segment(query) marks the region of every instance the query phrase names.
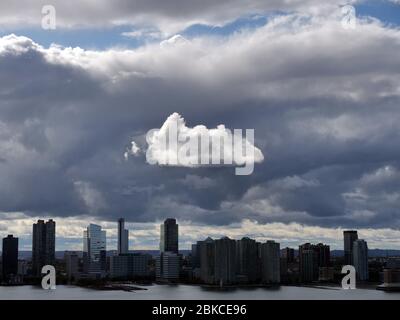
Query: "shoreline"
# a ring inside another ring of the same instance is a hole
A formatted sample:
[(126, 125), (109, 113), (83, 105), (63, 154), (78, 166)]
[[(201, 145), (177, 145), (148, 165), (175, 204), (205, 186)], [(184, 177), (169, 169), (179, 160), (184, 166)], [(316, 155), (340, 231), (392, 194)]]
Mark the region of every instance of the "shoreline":
[[(67, 286), (84, 288), (99, 291), (124, 291), (128, 292), (141, 291), (146, 291), (150, 287), (155, 285), (166, 286), (164, 285), (173, 286), (178, 286), (180, 285), (185, 286), (198, 287), (206, 290), (217, 291), (227, 291), (240, 289), (244, 290), (249, 289), (257, 289), (278, 290), (282, 287), (290, 287), (305, 288), (325, 290), (343, 290), (339, 284), (275, 284), (277, 285), (270, 284), (228, 285), (224, 286), (200, 284), (196, 283), (192, 284), (188, 283), (159, 283), (155, 282), (143, 283), (117, 282), (119, 283), (89, 284), (82, 285), (76, 284), (60, 284), (60, 286)], [(369, 284), (360, 284), (356, 289), (366, 290), (393, 291), (399, 291), (400, 287), (392, 288), (384, 287), (382, 284), (373, 283)], [(0, 285), (0, 289), (3, 287), (16, 287), (31, 286), (41, 288), (41, 285), (25, 284), (19, 284), (17, 285)]]

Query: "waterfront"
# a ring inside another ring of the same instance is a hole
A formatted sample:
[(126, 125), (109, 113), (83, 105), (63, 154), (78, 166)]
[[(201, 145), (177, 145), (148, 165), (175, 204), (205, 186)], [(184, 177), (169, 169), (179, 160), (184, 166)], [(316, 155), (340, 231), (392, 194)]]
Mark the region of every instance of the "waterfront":
[(154, 285), (142, 287), (148, 289), (131, 292), (119, 291), (110, 291), (96, 290), (73, 286), (67, 286), (59, 285), (56, 290), (44, 290), (39, 287), (27, 286), (5, 287), (0, 287), (0, 300), (113, 300), (211, 300), (238, 300), (242, 299), (247, 300), (342, 300), (400, 300), (400, 293), (389, 293), (371, 289), (343, 290), (339, 288), (317, 288), (305, 287), (283, 286), (276, 288), (240, 288), (223, 291), (203, 288), (199, 286), (181, 285)]

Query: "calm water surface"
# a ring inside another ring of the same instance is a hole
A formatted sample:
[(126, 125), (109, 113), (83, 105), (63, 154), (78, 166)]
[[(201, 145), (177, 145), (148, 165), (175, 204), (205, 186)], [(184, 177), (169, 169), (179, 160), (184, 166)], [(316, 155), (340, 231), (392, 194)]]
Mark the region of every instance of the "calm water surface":
[(125, 300), (144, 300), (148, 299), (173, 300), (178, 299), (201, 300), (210, 299), (233, 300), (237, 299), (260, 300), (284, 300), (297, 299), (316, 300), (324, 299), (333, 300), (343, 299), (350, 300), (372, 300), (393, 299), (400, 300), (400, 293), (386, 293), (381, 291), (368, 289), (342, 290), (338, 288), (332, 288), (328, 289), (284, 286), (274, 289), (257, 288), (247, 289), (237, 289), (229, 291), (217, 291), (203, 288), (198, 286), (180, 285), (158, 285), (146, 286), (147, 290), (141, 290), (133, 292), (115, 291), (101, 291), (72, 286), (65, 286), (59, 285), (56, 290), (44, 290), (38, 287), (27, 286), (11, 287), (0, 287), (0, 299), (19, 299), (28, 300), (32, 299), (49, 300), (102, 300), (106, 299)]

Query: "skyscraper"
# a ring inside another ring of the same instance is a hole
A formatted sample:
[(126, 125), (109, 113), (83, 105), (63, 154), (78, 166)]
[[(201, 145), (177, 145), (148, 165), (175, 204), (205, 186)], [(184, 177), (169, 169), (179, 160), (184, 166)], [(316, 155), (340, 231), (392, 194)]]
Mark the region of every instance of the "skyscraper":
[(308, 282), (318, 280), (320, 268), (326, 268), (330, 266), (330, 247), (321, 243), (316, 245), (308, 243), (299, 246), (299, 259), (300, 275), (303, 282)]
[(3, 280), (8, 281), (11, 276), (16, 276), (18, 272), (18, 238), (13, 237), (13, 235), (9, 235), (5, 238), (3, 238), (2, 245), (2, 270)]
[(195, 244), (192, 244), (191, 251), (192, 265), (193, 269), (200, 268), (200, 253), (199, 242)]
[(215, 266), (214, 279), (217, 284), (223, 284), (221, 285), (236, 283), (236, 241), (231, 239), (227, 237), (222, 238), (214, 241), (215, 247)]
[(54, 265), (55, 261), (55, 241), (56, 225), (54, 220), (50, 219), (46, 222), (43, 220), (38, 220), (36, 224), (33, 224), (32, 249), (32, 270), (34, 275), (40, 276), (42, 267), (45, 265)]
[(237, 243), (237, 273), (242, 276), (246, 277), (248, 282), (255, 282), (258, 277), (258, 267), (259, 263), (258, 254), (258, 247), (256, 241), (247, 237), (245, 237), (235, 243)]
[(90, 224), (84, 232), (83, 237), (83, 250), (85, 265), (86, 272), (96, 274), (100, 273), (105, 270), (106, 258), (106, 231), (102, 230), (101, 226), (93, 224)]
[(203, 282), (209, 284), (213, 284), (215, 277), (215, 244), (212, 238), (208, 237), (206, 240), (197, 242), (197, 249), (199, 253), (200, 265), (200, 277)]
[(128, 253), (129, 247), (129, 231), (125, 229), (125, 222), (123, 218), (120, 218), (118, 221), (118, 253), (119, 255)]
[(285, 258), (288, 264), (289, 263), (293, 263), (295, 259), (295, 252), (293, 248), (292, 248), (287, 247), (283, 249), (282, 254), (283, 258)]
[(330, 265), (330, 246), (322, 244), (323, 243), (319, 243), (316, 245), (314, 245), (314, 252), (315, 252), (317, 256), (316, 257), (318, 265), (318, 268), (325, 267), (329, 267)]
[(262, 272), (262, 281), (265, 283), (280, 283), (280, 244), (273, 241), (268, 241), (261, 245), (261, 250)]
[(353, 244), (358, 238), (358, 236), (357, 231), (353, 230), (347, 230), (343, 232), (344, 238), (344, 253), (345, 265), (353, 265)]
[(173, 252), (177, 254), (178, 254), (179, 249), (178, 244), (178, 224), (177, 224), (175, 219), (169, 218), (164, 221), (164, 222), (160, 227), (160, 250), (162, 253), (165, 252)]
[(368, 267), (368, 249), (367, 242), (363, 240), (359, 239), (354, 241), (352, 253), (353, 253), (353, 263), (356, 270), (357, 278), (362, 281), (364, 281), (368, 280), (369, 276)]
[(316, 279), (317, 275), (315, 265), (316, 267), (316, 262), (314, 250), (311, 248), (310, 244), (304, 244), (299, 247), (299, 261), (300, 277), (302, 282), (310, 282)]

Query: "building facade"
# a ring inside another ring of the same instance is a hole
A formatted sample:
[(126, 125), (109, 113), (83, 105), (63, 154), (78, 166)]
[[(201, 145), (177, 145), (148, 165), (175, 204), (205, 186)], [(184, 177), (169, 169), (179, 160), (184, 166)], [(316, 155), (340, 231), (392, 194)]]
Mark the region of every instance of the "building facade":
[(156, 257), (156, 278), (160, 280), (175, 281), (179, 280), (180, 270), (180, 256), (173, 252), (161, 252), (159, 256)]
[(66, 273), (68, 280), (68, 281), (77, 280), (75, 279), (79, 277), (79, 257), (77, 253), (73, 251), (65, 251), (64, 254), (64, 259), (65, 263)]
[(124, 255), (118, 255), (110, 257), (110, 277), (115, 279), (116, 278), (125, 279), (129, 278), (142, 277), (148, 277), (150, 273), (150, 269), (149, 265), (151, 260), (151, 256), (147, 254), (128, 254)]

